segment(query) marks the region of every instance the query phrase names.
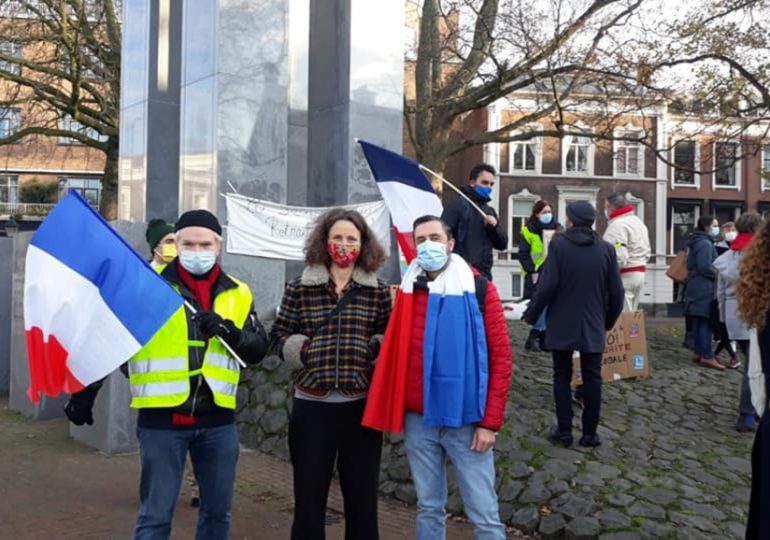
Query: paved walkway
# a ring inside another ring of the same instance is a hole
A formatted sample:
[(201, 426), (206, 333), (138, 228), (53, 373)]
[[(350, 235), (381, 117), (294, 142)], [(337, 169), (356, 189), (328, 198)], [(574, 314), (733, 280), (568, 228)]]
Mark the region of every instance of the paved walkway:
[[(129, 539), (137, 508), (139, 465), (137, 455), (105, 456), (69, 438), (67, 423), (63, 420), (33, 422), (7, 409), (7, 399), (0, 402), (0, 539)], [(233, 513), (232, 539), (283, 540), (289, 538), (292, 506), (291, 470), (288, 464), (260, 453), (244, 449), (240, 460)], [(382, 540), (401, 540), (414, 536), (414, 509), (389, 499), (382, 499), (380, 506), (380, 527)], [(197, 511), (186, 504), (188, 494), (183, 494), (175, 515), (173, 539), (193, 539)], [(448, 538), (454, 540), (472, 538), (469, 524), (450, 521)], [(342, 540), (344, 536), (344, 520), (332, 518), (327, 530), (328, 540)], [(341, 517), (342, 505), (338, 486), (334, 484), (329, 503), (332, 517)]]

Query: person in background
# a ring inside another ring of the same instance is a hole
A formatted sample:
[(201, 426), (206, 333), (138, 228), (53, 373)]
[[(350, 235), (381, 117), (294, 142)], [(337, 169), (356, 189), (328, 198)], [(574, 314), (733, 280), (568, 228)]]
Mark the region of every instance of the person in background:
[(726, 327), (727, 339), (736, 341), (743, 356), (745, 364), (740, 393), (739, 410), (739, 416), (736, 426), (737, 431), (750, 432), (755, 430), (755, 412), (751, 400), (748, 376), (748, 355), (750, 330), (739, 316), (737, 298), (737, 288), (740, 272), (741, 261), (756, 232), (764, 222), (758, 213), (746, 213), (739, 218), (736, 225), (738, 235), (731, 242), (730, 250), (717, 258), (714, 263), (717, 274), (717, 297), (719, 309), (720, 323)]
[(174, 230), (174, 226), (161, 219), (152, 219), (148, 224), (145, 236), (151, 253), (150, 265), (156, 269), (160, 266), (170, 263), (177, 255)]
[(651, 253), (648, 230), (642, 221), (635, 213), (634, 208), (622, 194), (614, 193), (608, 197), (605, 203), (605, 215), (609, 223), (602, 238), (615, 247), (626, 299), (624, 311), (637, 311), (645, 280), (646, 265)]
[(770, 538), (770, 457), (770, 415), (768, 411), (770, 391), (770, 222), (765, 222), (741, 257), (740, 275), (737, 287), (737, 300), (739, 316), (749, 328), (755, 328), (757, 332), (757, 342), (760, 358), (751, 358), (752, 365), (758, 361), (763, 375), (751, 383), (755, 394), (759, 397), (755, 383), (760, 389), (764, 388), (764, 400), (757, 399), (753, 401), (759, 410), (765, 408), (758, 425), (751, 456), (752, 468), (751, 492), (745, 540), (765, 540)]
[(717, 256), (720, 256), (729, 250), (732, 242), (734, 241), (738, 234), (735, 222), (729, 221), (721, 225), (721, 233), (719, 238), (715, 245), (715, 248), (717, 252)]
[(553, 388), (556, 407), (557, 424), (550, 429), (549, 436), (551, 441), (568, 446), (573, 444), (572, 427), (573, 413), (571, 399), (572, 360), (574, 351), (580, 351), (584, 404), (580, 445), (586, 447), (597, 447), (601, 442), (597, 433), (601, 404), (601, 366), (607, 332), (613, 327), (623, 310), (624, 292), (615, 250), (612, 245), (602, 240), (592, 228), (596, 215), (594, 207), (586, 201), (576, 201), (567, 206), (567, 231), (551, 243), (548, 257), (542, 268), (537, 290), (522, 318), (533, 325), (544, 310), (548, 308), (547, 321), (546, 345), (553, 355)]
[[(523, 299), (533, 299), (539, 277), (539, 271), (545, 260), (545, 252), (543, 238), (543, 231), (556, 231), (562, 227), (553, 217), (552, 207), (545, 200), (540, 200), (534, 203), (531, 214), (522, 228), (519, 246), (518, 258), (524, 272), (524, 289)], [(537, 322), (533, 326), (525, 343), (525, 350), (535, 352), (542, 352), (544, 348), (545, 324), (546, 311), (544, 310)]]
[(712, 309), (716, 308), (716, 271), (712, 265), (717, 255), (713, 245), (720, 232), (718, 221), (712, 216), (708, 215), (700, 218), (695, 229), (687, 240), (687, 266), (688, 274), (685, 282), (684, 303), (684, 315), (688, 317), (695, 353), (693, 361), (705, 367), (724, 371), (725, 366), (716, 361), (712, 348)]
[(440, 218), (451, 227), (456, 242), (455, 253), (461, 256), (489, 280), (492, 280), (493, 249), (504, 250), (508, 248), (508, 236), (498, 221), (497, 213), (489, 204), (496, 179), (496, 170), (490, 165), (482, 163), (473, 167), (470, 173), (470, 183), (460, 191), (487, 215), (483, 216), (463, 197), (457, 197), (446, 206)]
[(327, 499), (335, 465), (338, 470), (344, 505), (346, 538), (376, 540), (378, 536), (377, 510), (382, 433), (362, 426), (361, 421), (380, 344), (391, 313), (391, 297), (388, 287), (377, 279), (376, 272), (386, 260), (386, 253), (361, 215), (356, 211), (336, 208), (320, 216), (307, 241), (305, 267), (300, 278), (289, 283), (285, 291), (277, 318), (271, 330), (270, 349), (294, 369), (294, 396), (288, 435), (293, 474), (295, 508), (291, 536), (292, 540), (312, 540), (324, 538)]

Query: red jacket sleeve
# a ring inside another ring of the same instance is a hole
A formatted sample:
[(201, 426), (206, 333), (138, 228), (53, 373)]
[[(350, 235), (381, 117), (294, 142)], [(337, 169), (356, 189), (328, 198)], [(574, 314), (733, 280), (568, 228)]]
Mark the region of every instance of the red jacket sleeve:
[(511, 379), (513, 363), (513, 357), (508, 329), (498, 291), (490, 280), (487, 285), (484, 316), (488, 353), (488, 373), (489, 379), (485, 415), (479, 426), (496, 431), (500, 429), (503, 423), (506, 402)]

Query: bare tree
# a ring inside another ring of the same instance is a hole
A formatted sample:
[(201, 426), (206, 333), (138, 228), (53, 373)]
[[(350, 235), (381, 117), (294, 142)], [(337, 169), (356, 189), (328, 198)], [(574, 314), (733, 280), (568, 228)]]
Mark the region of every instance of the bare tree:
[(117, 212), (121, 29), (119, 0), (0, 0), (0, 26), (4, 38), (16, 46), (0, 50), (0, 81), (6, 81), (0, 94), (0, 108), (21, 108), (25, 113), (19, 125), (0, 140), (0, 145), (27, 141), (39, 137), (67, 138), (105, 153), (106, 162), (102, 184), (100, 211), (105, 218), (115, 220)]
[[(406, 90), (405, 115), (408, 137), (419, 162), (441, 172), (450, 156), (475, 145), (548, 137), (583, 135), (598, 139), (615, 139), (615, 129), (629, 113), (644, 117), (663, 104), (673, 103), (683, 116), (697, 115), (738, 134), (765, 117), (770, 106), (767, 91), (768, 54), (755, 59), (750, 49), (767, 50), (768, 32), (760, 27), (768, 18), (746, 21), (767, 7), (767, 0), (708, 0), (693, 3), (690, 10), (653, 0), (407, 0), (420, 11), (418, 36), (411, 57), (414, 87)], [(516, 112), (502, 119), (499, 129), (457, 136), (457, 122), (471, 113), (515, 95), (507, 107)], [(633, 139), (656, 151), (661, 159), (668, 159), (649, 122)], [(591, 132), (583, 132), (581, 124), (591, 125)]]

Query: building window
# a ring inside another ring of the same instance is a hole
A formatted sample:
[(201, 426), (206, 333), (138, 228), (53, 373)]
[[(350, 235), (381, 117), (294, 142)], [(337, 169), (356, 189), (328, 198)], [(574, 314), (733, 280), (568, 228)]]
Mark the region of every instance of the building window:
[(522, 287), (522, 281), (521, 274), (513, 273), (511, 275), (511, 297), (515, 299), (521, 298), (523, 296)]
[(724, 142), (715, 142), (714, 147), (714, 185), (720, 187), (738, 187), (737, 180), (739, 176), (738, 171), (739, 167), (738, 162), (738, 146), (736, 143)]
[(591, 162), (592, 152), (592, 142), (590, 137), (573, 135), (567, 138), (564, 169), (566, 173), (579, 174), (591, 174), (592, 170)]
[[(0, 41), (0, 53), (6, 56), (20, 59), (22, 56), (22, 48), (21, 44), (11, 41)], [(21, 64), (12, 61), (0, 60), (0, 71), (15, 75), (19, 75), (21, 71)]]
[(770, 190), (770, 144), (766, 144), (762, 146), (762, 160), (761, 179), (762, 191), (766, 191)]
[(532, 208), (535, 202), (541, 198), (536, 195), (532, 194), (525, 189), (521, 192), (510, 196), (508, 202), (509, 230), (508, 229), (509, 245), (509, 251), (517, 252), (521, 236), (521, 230), (527, 219), (532, 214)]
[(684, 186), (696, 186), (697, 175), (695, 171), (698, 160), (698, 151), (696, 142), (689, 140), (680, 140), (675, 143), (674, 148), (674, 163), (675, 167), (673, 173), (674, 184)]
[[(89, 138), (101, 142), (107, 141), (107, 137), (101, 134), (93, 128), (85, 126), (68, 115), (67, 115), (60, 119), (59, 124), (60, 129), (64, 131), (68, 131), (80, 133)], [(78, 145), (83, 143), (76, 139), (65, 136), (61, 136), (59, 139), (59, 144), (66, 145)]]
[(68, 192), (76, 191), (91, 204), (95, 208), (99, 208), (102, 186), (101, 179), (87, 178), (67, 178), (61, 180), (65, 182), (66, 188)]
[[(641, 145), (638, 141), (617, 139), (619, 140), (615, 140), (614, 165), (614, 175), (635, 176), (640, 176), (642, 172)], [(625, 132), (618, 135), (621, 137), (639, 138), (640, 133), (636, 132)]]
[(0, 175), (0, 203), (18, 203), (18, 176), (10, 175)]
[(693, 203), (675, 203), (671, 205), (672, 238), (673, 254), (681, 250), (686, 250), (687, 239), (694, 229), (697, 221), (700, 216), (700, 205)]
[(595, 186), (556, 185), (559, 195), (558, 204), (558, 215), (553, 217), (557, 218), (561, 224), (565, 224), (566, 220), (566, 206), (570, 203), (578, 201), (584, 201), (590, 203), (595, 209), (597, 206), (597, 195), (600, 188)]
[(536, 171), (537, 142), (531, 141), (519, 141), (511, 143), (510, 154), (511, 164), (509, 169), (513, 172), (523, 172)]
[(643, 222), (645, 218), (645, 211), (644, 200), (635, 196), (629, 192), (624, 195), (629, 204), (633, 206), (635, 215)]
[(21, 115), (19, 110), (17, 109), (0, 108), (0, 139), (9, 137), (14, 134), (19, 130), (21, 123)]

